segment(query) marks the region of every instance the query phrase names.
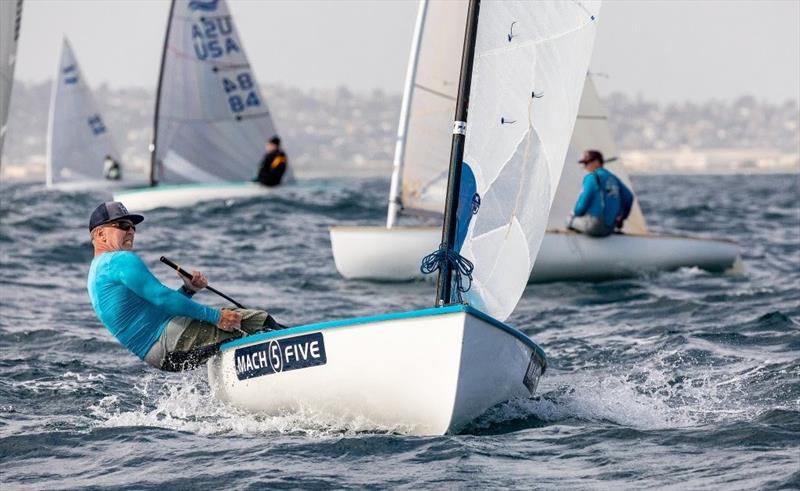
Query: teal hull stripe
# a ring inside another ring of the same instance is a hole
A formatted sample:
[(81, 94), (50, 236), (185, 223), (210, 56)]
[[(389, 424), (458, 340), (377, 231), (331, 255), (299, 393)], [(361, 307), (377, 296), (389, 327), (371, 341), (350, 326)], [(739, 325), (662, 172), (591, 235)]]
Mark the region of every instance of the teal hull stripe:
[(255, 334), (231, 341), (222, 345), (221, 349), (225, 350), (252, 343), (276, 338), (301, 334), (313, 331), (318, 331), (378, 322), (425, 317), (463, 312), (474, 316), (514, 336), (540, 355), (547, 365), (544, 351), (532, 340), (526, 335), (515, 328), (497, 320), (478, 310), (466, 305), (452, 305), (447, 307), (425, 309), (413, 311), (344, 319), (299, 326), (281, 330)]

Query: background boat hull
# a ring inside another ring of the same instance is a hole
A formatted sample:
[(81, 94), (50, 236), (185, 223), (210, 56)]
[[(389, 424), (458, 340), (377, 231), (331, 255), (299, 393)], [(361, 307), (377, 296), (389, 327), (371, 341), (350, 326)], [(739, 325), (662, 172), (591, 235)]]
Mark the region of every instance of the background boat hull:
[(248, 182), (238, 182), (220, 183), (172, 185), (139, 188), (120, 192), (114, 194), (114, 200), (123, 202), (131, 212), (140, 212), (162, 207), (185, 207), (207, 201), (254, 197), (268, 195), (272, 189), (256, 183)]
[[(600, 239), (565, 231), (551, 231), (546, 234), (531, 274), (531, 282), (574, 280), (598, 280), (629, 277), (648, 272), (677, 269), (681, 267), (695, 267), (714, 272), (723, 272), (734, 267), (739, 257), (738, 245), (727, 241), (676, 236), (646, 235), (615, 235)], [(436, 227), (331, 227), (330, 232), (332, 250), (337, 269), (344, 278), (380, 281), (407, 281), (423, 278), (419, 268), (422, 257), (437, 249), (442, 231)]]
[(106, 191), (111, 193), (124, 190), (146, 186), (145, 180), (122, 180), (116, 181), (104, 179), (98, 179), (89, 181), (61, 182), (46, 186), (51, 189), (64, 192)]

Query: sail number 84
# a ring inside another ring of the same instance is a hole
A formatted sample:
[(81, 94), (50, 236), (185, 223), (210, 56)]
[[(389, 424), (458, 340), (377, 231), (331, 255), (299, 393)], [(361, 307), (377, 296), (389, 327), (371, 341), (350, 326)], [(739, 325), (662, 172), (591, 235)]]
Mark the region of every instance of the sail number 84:
[(232, 78), (224, 77), (222, 79), (223, 88), (228, 96), (228, 101), (232, 112), (237, 113), (243, 112), (249, 107), (256, 107), (261, 105), (260, 100), (254, 88), (254, 84), (251, 75), (247, 72), (243, 72)]

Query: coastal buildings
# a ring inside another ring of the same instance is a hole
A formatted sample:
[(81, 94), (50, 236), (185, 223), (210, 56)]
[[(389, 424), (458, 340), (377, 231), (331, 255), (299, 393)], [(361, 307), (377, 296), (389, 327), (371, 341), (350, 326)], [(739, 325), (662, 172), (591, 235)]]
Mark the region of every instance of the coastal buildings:
[[(770, 103), (747, 96), (727, 101), (713, 100), (702, 103), (658, 104), (642, 98), (613, 93), (607, 99), (611, 126), (623, 158), (632, 173), (691, 173), (800, 172), (800, 109), (797, 101)], [(351, 175), (389, 175), (400, 102), (399, 94), (386, 94), (379, 91), (356, 93), (345, 88), (307, 91), (281, 86), (265, 86), (262, 92), (280, 121), (279, 130), (300, 176), (321, 176), (340, 173), (345, 166)], [(3, 153), (2, 180), (42, 180), (44, 175), (45, 141), (50, 83), (22, 83), (15, 84), (8, 131)], [(151, 136), (153, 91), (135, 88), (115, 89), (100, 85), (96, 90), (96, 97), (110, 125), (118, 129), (123, 160), (130, 170), (144, 170), (150, 161), (147, 151)]]

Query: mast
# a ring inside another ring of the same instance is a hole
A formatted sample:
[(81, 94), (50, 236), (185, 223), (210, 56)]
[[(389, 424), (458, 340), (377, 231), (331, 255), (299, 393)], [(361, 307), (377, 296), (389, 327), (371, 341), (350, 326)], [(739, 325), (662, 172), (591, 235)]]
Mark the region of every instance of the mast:
[[(448, 251), (452, 251), (455, 241), (459, 195), (466, 129), (467, 113), (471, 84), (473, 60), (477, 35), (478, 20), (480, 7), (480, 0), (470, 0), (468, 11), (456, 108), (451, 149), (451, 155), (442, 236), (442, 247)], [(436, 306), (452, 303), (452, 271), (451, 266), (448, 262), (448, 266), (440, 269), (437, 283)]]
[(400, 199), (401, 185), (401, 178), (404, 162), (406, 140), (409, 121), (409, 112), (412, 101), (419, 53), (427, 9), (427, 0), (420, 0), (419, 9), (409, 56), (408, 69), (404, 86), (404, 92), (399, 121), (390, 190), (387, 217), (387, 228), (393, 227), (401, 207)]
[(170, 7), (168, 18), (168, 22), (165, 37), (162, 53), (156, 96), (156, 100), (153, 129), (153, 139), (150, 146), (151, 156), (150, 185), (154, 186), (158, 184), (157, 174), (158, 170), (157, 153), (156, 151), (157, 147), (158, 129), (160, 102), (164, 69), (167, 53), (171, 27), (176, 0), (172, 0)]

